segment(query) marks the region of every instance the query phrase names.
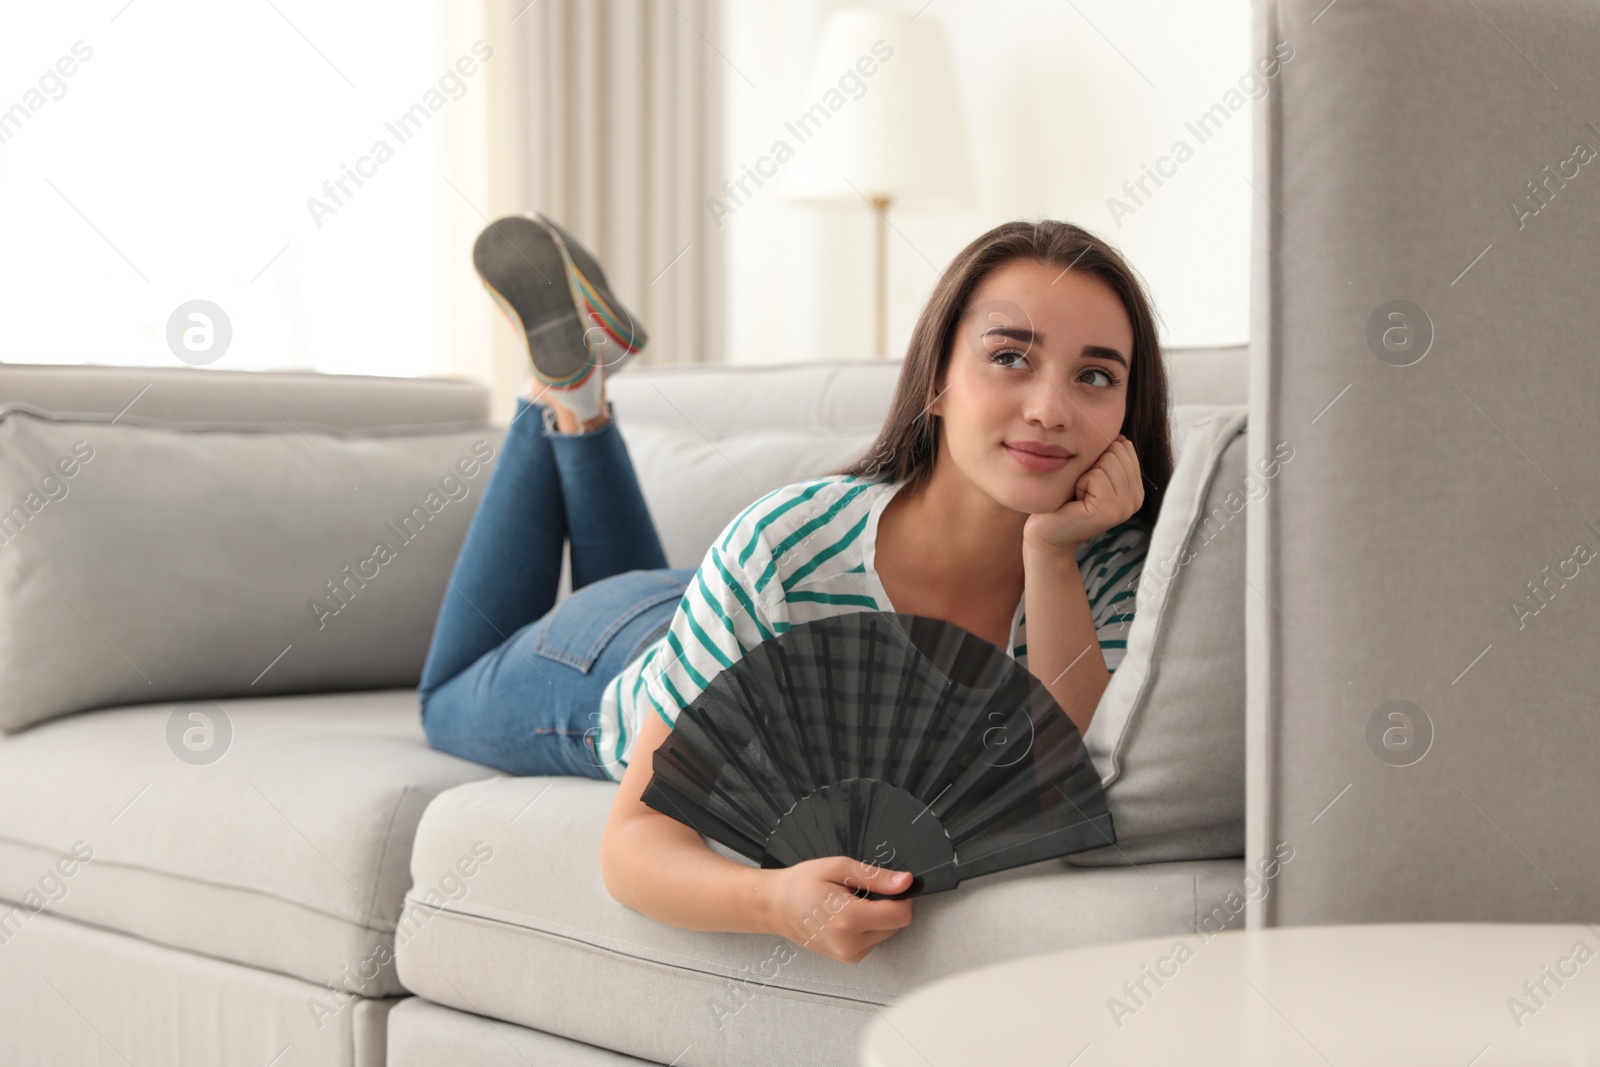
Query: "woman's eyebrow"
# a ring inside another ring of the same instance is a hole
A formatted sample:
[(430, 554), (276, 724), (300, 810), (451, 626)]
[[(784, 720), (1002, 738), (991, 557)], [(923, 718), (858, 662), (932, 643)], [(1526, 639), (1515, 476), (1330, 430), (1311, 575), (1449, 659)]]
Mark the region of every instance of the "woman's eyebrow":
[[(998, 335), (1029, 344), (1044, 344), (1045, 336), (1030, 329), (1004, 326), (992, 326), (980, 336)], [(1109, 347), (1094, 345), (1085, 345), (1080, 353), (1085, 357), (1106, 359), (1121, 364), (1126, 370), (1128, 367), (1127, 359), (1118, 351)]]

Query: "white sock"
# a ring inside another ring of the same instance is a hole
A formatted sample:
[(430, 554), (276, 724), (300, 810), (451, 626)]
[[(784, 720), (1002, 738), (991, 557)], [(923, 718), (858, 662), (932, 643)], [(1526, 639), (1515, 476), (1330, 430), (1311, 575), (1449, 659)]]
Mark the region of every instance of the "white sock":
[(597, 368), (592, 371), (584, 382), (577, 386), (564, 388), (544, 387), (535, 399), (543, 403), (552, 399), (568, 409), (581, 421), (587, 421), (600, 415), (603, 370)]

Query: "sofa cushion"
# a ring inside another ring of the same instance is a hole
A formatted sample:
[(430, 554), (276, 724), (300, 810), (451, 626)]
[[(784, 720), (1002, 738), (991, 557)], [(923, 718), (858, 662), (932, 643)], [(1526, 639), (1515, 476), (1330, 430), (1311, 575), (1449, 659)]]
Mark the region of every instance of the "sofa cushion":
[(638, 1067), (654, 1063), (514, 1024), (440, 1006), (424, 998), (413, 996), (400, 1001), (388, 1015), (386, 1067), (436, 1067), (445, 1063), (453, 1067)]
[(416, 684), (451, 568), (504, 435), (502, 428), (461, 426), (342, 431), (240, 429), (147, 420), (134, 415), (65, 417), (13, 404), (0, 405), (0, 710), (0, 729), (11, 730), (77, 710), (134, 702), (383, 688)]
[[(121, 707), (62, 717), (0, 739), (0, 901), (0, 953), (40, 910), (147, 939), (375, 997), (401, 992), (392, 964), (394, 931), (410, 875), (410, 848), (416, 823), (429, 800), (445, 788), (495, 774), (491, 769), (432, 750), (423, 736), (416, 692), (406, 689), (365, 693)], [(427, 871), (417, 893), (449, 895), (465, 883), (452, 855), (449, 868)], [(311, 1011), (337, 1010), (347, 997), (332, 992)]]
[(1246, 408), (1238, 405), (1185, 405), (1175, 409), (1178, 460), (1141, 571), (1125, 657), (1103, 695), (1083, 740), (1104, 784), (1117, 838), (1114, 845), (1074, 854), (1066, 860), (1079, 867), (1244, 856), (1245, 760), (1245, 507), (1270, 491), (1281, 462), (1247, 473)]
[[(659, 923), (615, 901), (602, 883), (599, 854), (602, 830), (617, 788), (609, 783), (576, 778), (506, 777), (466, 784), (439, 794), (423, 816), (411, 854), (415, 883), (424, 888), (477, 841), (492, 852), (462, 893), (435, 911), (416, 889), (411, 898), (420, 921), (411, 929), (409, 908), (396, 944), (404, 986), (435, 1002), (666, 1064), (856, 1063), (856, 1040), (879, 1007), (920, 984), (975, 966), (1058, 948), (1240, 925), (1249, 888), (1241, 860), (1161, 864), (1135, 869), (1078, 870), (1052, 860), (986, 876), (916, 901), (914, 922), (852, 967), (814, 954), (777, 935), (694, 932)], [(713, 844), (730, 862), (750, 863)]]
[(850, 463), (870, 445), (875, 434), (835, 432), (826, 429), (743, 431), (711, 442), (689, 425), (674, 426), (647, 422), (625, 422), (619, 407), (618, 423), (671, 567), (698, 567), (718, 534), (753, 501), (783, 486)]
[(410, 999), (374, 999), (344, 994), (336, 1015), (307, 1010), (333, 998), (325, 989), (291, 977), (156, 944), (138, 938), (42, 913), (29, 920), (26, 929), (0, 946), (0, 1063), (12, 1067), (130, 1067), (239, 1064), (248, 1067), (385, 1067), (387, 1020), (391, 1008)]

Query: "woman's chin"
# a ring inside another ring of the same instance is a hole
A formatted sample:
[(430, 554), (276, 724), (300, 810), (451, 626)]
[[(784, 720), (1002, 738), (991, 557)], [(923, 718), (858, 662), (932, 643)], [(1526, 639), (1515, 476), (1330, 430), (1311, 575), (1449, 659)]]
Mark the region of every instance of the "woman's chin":
[(1023, 472), (1010, 474), (1005, 480), (994, 483), (993, 494), (999, 502), (1014, 510), (1031, 514), (1049, 513), (1058, 510), (1072, 495), (1073, 483), (1060, 472), (1045, 474)]

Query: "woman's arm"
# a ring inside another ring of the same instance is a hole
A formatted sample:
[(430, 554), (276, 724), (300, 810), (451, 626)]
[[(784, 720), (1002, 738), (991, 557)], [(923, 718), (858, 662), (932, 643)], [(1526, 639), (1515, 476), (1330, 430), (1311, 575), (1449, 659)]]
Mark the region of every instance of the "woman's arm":
[(709, 849), (694, 829), (644, 804), (640, 798), (653, 774), (653, 753), (672, 731), (653, 710), (642, 728), (607, 821), (601, 848), (602, 876), (607, 889), (619, 902), (663, 923), (699, 931), (777, 934), (819, 955), (854, 965), (913, 920), (913, 898), (865, 900), (854, 892), (861, 887), (887, 896), (907, 889), (909, 875), (841, 856), (817, 858), (786, 868), (766, 869), (741, 866)]
[[(1137, 454), (1130, 439), (1120, 433), (1075, 485), (1073, 496), (1052, 512), (1032, 514), (1024, 525), (1023, 546), (1029, 668), (1067, 713), (1081, 736), (1085, 734), (1110, 678), (1076, 556), (1082, 544), (1127, 521), (1142, 505), (1144, 494)], [(1125, 565), (1121, 576), (1136, 580), (1135, 568)]]
[[(784, 869), (747, 867), (711, 850), (693, 828), (644, 804), (641, 798), (653, 774), (655, 752), (673, 731), (661, 712), (674, 716), (697, 696), (722, 667), (788, 628), (787, 606), (781, 591), (782, 575), (762, 534), (767, 513), (754, 506), (734, 520), (711, 546), (667, 631), (660, 666), (645, 679), (643, 720), (606, 825), (601, 848), (602, 879), (613, 897), (636, 911), (667, 924), (700, 931), (776, 933), (822, 955), (854, 963), (911, 920), (911, 900), (865, 900), (853, 892), (857, 887), (892, 895), (905, 889), (892, 872), (843, 856), (815, 858)], [(782, 492), (763, 498), (772, 510), (785, 510)], [(795, 483), (787, 493), (809, 495), (807, 483)]]
[(1023, 549), (1025, 577), (1025, 613), (1027, 620), (1027, 654), (1030, 671), (1041, 680), (1072, 721), (1081, 735), (1085, 734), (1111, 676), (1103, 658), (1085, 587), (1076, 558), (1077, 546), (1037, 547), (1026, 542)]
[(616, 900), (658, 921), (682, 928), (705, 931), (772, 933), (761, 889), (767, 870), (739, 865), (707, 847), (696, 830), (644, 804), (641, 797), (652, 776), (654, 751), (673, 731), (653, 709), (648, 709), (606, 824), (601, 847), (602, 876), (607, 889)]

